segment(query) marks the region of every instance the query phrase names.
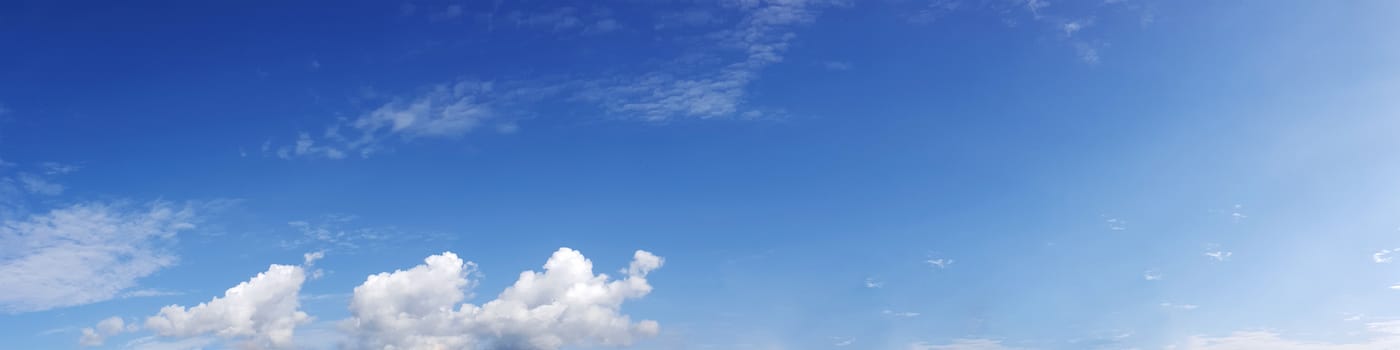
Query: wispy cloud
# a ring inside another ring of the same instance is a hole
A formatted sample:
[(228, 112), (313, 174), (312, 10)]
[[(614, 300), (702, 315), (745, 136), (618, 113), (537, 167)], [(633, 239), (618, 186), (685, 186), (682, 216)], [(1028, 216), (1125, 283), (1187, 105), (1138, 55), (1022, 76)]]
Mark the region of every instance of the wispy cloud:
[(1143, 273), (1144, 280), (1150, 281), (1154, 281), (1161, 280), (1163, 277), (1161, 273), (1152, 270), (1148, 270)]
[(1228, 251), (1214, 250), (1216, 251), (1209, 251), (1203, 254), (1216, 261), (1221, 261), (1221, 262), (1229, 260), (1233, 253)]
[(1190, 304), (1183, 304), (1177, 303), (1165, 302), (1160, 304), (1161, 307), (1169, 309), (1178, 310), (1188, 310), (1186, 311), (1198, 309), (1200, 307), (1198, 305)]
[(1285, 337), (1279, 333), (1271, 331), (1237, 331), (1225, 336), (1206, 336), (1200, 335), (1189, 337), (1182, 348), (1193, 350), (1225, 350), (1270, 349), (1327, 350), (1378, 349), (1393, 349), (1400, 348), (1400, 321), (1366, 323), (1366, 332), (1369, 336), (1364, 339), (1347, 342), (1340, 342), (1292, 339)]
[(849, 337), (832, 337), (833, 342), (832, 346), (839, 347), (843, 347), (851, 345), (855, 342), (855, 338)]
[(953, 259), (939, 258), (931, 258), (924, 261), (929, 265), (938, 269), (945, 269), (952, 265), (955, 261)]
[(1110, 217), (1104, 217), (1104, 222), (1106, 226), (1109, 230), (1116, 231), (1122, 231), (1127, 229), (1127, 221), (1122, 219)]
[(0, 228), (0, 286), (0, 310), (12, 313), (34, 311), (91, 303), (116, 298), (136, 286), (137, 280), (174, 264), (177, 258), (167, 247), (169, 241), (179, 232), (191, 229), (198, 220), (193, 206), (159, 202), (142, 205), (115, 203), (88, 202), (71, 205), (20, 219), (7, 219)]
[(1400, 251), (1400, 247), (1395, 249), (1383, 249), (1375, 253), (1373, 253), (1372, 258), (1375, 263), (1388, 263), (1392, 262), (1394, 258), (1394, 254)]
[(911, 344), (906, 348), (909, 350), (1016, 350), (1017, 348), (1005, 345), (1000, 341), (988, 339), (955, 339), (951, 343), (943, 344), (935, 344), (927, 342), (918, 342)]
[(866, 288), (883, 288), (884, 284), (884, 282), (879, 281), (873, 278), (867, 278), (864, 284)]
[(880, 313), (887, 316), (903, 318), (910, 318), (915, 317), (921, 314), (916, 312), (902, 311), (895, 311), (887, 309)]

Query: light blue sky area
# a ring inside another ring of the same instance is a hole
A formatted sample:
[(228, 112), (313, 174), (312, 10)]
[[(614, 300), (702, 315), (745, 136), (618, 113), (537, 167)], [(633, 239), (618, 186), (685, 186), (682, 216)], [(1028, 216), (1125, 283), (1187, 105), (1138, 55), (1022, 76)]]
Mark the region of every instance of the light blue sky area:
[(356, 1), (329, 2), (23, 1), (0, 5), (0, 349), (386, 349), (882, 349), (913, 350), (1080, 349), (1400, 349), (1400, 205), (1400, 3), (1389, 1), (724, 0), (720, 1)]

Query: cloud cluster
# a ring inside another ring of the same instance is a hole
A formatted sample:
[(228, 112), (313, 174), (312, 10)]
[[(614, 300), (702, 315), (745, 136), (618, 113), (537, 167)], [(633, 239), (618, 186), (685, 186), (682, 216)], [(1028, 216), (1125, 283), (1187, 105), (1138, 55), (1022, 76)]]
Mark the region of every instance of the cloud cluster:
[(392, 348), (401, 349), (464, 348), (484, 347), (490, 349), (555, 349), (570, 345), (629, 345), (635, 338), (655, 335), (660, 329), (655, 321), (631, 322), (630, 317), (619, 312), (623, 300), (645, 296), (652, 290), (646, 279), (647, 274), (662, 265), (663, 259), (644, 251), (635, 252), (633, 261), (625, 272), (626, 278), (610, 281), (606, 274), (594, 274), (592, 263), (577, 251), (562, 247), (545, 263), (544, 272), (528, 271), (521, 273), (518, 280), (495, 299), (479, 306), (461, 302), (469, 297), (468, 291), (474, 284), (469, 278), (475, 269), (473, 264), (465, 262), (450, 252), (426, 258), (424, 264), (410, 269), (370, 276), (363, 284), (355, 289), (350, 308), (353, 317), (345, 323), (357, 337), (357, 348), (374, 349)]
[[(349, 307), (351, 317), (339, 323), (344, 334), (339, 347), (353, 349), (500, 349), (551, 350), (571, 346), (627, 346), (639, 338), (657, 335), (660, 326), (653, 320), (634, 321), (620, 311), (623, 301), (647, 296), (652, 289), (646, 278), (649, 273), (662, 266), (664, 259), (644, 251), (636, 251), (629, 266), (619, 272), (626, 277), (617, 280), (593, 271), (592, 262), (577, 251), (562, 247), (546, 261), (543, 272), (523, 271), (516, 282), (493, 299), (479, 306), (464, 302), (471, 298), (476, 266), (449, 252), (427, 257), (422, 264), (408, 269), (371, 275), (353, 291)], [(238, 341), (243, 349), (285, 349), (305, 346), (292, 340), (296, 328), (313, 320), (299, 309), (299, 292), (307, 277), (306, 269), (325, 254), (314, 252), (303, 255), (304, 266), (271, 265), (268, 270), (226, 291), (224, 295), (190, 308), (171, 304), (145, 320), (144, 328), (163, 338), (142, 338), (132, 342), (142, 347), (162, 346), (192, 341), (207, 345), (212, 337)], [(114, 317), (82, 332), (81, 345), (99, 345), (110, 335), (136, 330)]]
[(298, 294), (307, 276), (301, 266), (271, 265), (267, 271), (259, 274), (251, 279), (227, 290), (224, 295), (190, 308), (174, 305), (163, 307), (157, 315), (147, 318), (145, 328), (161, 336), (174, 337), (191, 337), (213, 335), (228, 339), (243, 339), (245, 347), (261, 349), (286, 348), (291, 345), (295, 327), (310, 321), (310, 317), (299, 309)]
[(0, 225), (0, 287), (0, 311), (12, 313), (37, 311), (109, 300), (136, 286), (137, 280), (175, 263), (176, 258), (167, 247), (169, 241), (179, 232), (193, 228), (197, 218), (191, 206), (178, 206), (164, 202), (156, 202), (145, 205), (94, 203), (77, 204), (19, 218), (6, 218)]

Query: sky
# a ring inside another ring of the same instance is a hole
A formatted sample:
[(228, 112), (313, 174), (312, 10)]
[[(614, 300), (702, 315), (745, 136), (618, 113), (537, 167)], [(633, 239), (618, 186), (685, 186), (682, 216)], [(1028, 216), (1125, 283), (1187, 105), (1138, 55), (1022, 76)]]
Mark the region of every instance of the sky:
[(1400, 70), (1400, 1), (927, 0), (299, 1), (13, 1), (0, 2), (0, 333), (0, 349), (847, 349), (936, 350), (1078, 349), (1309, 350), (1400, 349)]

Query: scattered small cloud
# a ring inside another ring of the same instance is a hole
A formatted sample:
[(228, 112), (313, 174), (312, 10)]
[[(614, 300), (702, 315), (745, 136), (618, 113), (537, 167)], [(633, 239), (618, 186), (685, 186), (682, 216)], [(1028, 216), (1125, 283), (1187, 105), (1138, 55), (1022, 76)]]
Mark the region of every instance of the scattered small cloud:
[(822, 63), (822, 67), (828, 70), (835, 71), (847, 71), (852, 69), (853, 67), (851, 63), (842, 61), (827, 61)]
[(1106, 226), (1109, 230), (1116, 231), (1122, 231), (1127, 229), (1127, 221), (1122, 219), (1109, 217), (1104, 217), (1104, 221)]
[(907, 348), (909, 350), (1017, 350), (1018, 348), (1008, 346), (997, 340), (985, 339), (955, 339), (951, 343), (943, 344), (935, 344), (927, 342), (918, 342), (910, 344)]
[(1092, 25), (1094, 22), (1094, 18), (1089, 18), (1087, 19), (1071, 21), (1062, 24), (1061, 26), (1064, 37), (1072, 37), (1076, 33), (1085, 28)]
[(1203, 254), (1216, 261), (1221, 262), (1226, 261), (1232, 256), (1233, 252), (1216, 250), (1214, 251), (1209, 251)]
[(868, 288), (883, 288), (884, 284), (884, 282), (879, 281), (873, 278), (867, 278), (864, 283), (865, 287)]
[(1143, 273), (1143, 279), (1149, 281), (1155, 281), (1160, 280), (1164, 277), (1160, 273), (1152, 270), (1148, 270)]
[[(361, 248), (367, 244), (376, 244), (392, 242), (391, 238), (396, 238), (400, 241), (411, 239), (419, 239), (428, 238), (422, 235), (400, 232), (392, 227), (356, 227), (357, 217), (353, 215), (339, 214), (327, 214), (314, 220), (300, 220), (288, 222), (287, 226), (294, 230), (295, 234), (280, 239), (279, 244), (285, 248), (298, 248), (302, 247), (321, 248), (323, 253), (325, 248), (331, 248), (352, 250)], [(311, 255), (311, 263), (322, 256)]]
[(832, 346), (839, 347), (843, 347), (848, 346), (853, 344), (856, 338), (850, 337), (832, 337), (833, 342)]
[(1393, 261), (1395, 253), (1400, 252), (1400, 248), (1396, 248), (1394, 249), (1383, 249), (1375, 253), (1373, 253), (1372, 258), (1375, 263), (1389, 263)]
[(930, 258), (924, 262), (931, 266), (941, 270), (941, 269), (945, 269), (950, 266), (955, 262), (953, 259), (937, 258)]
[(1232, 219), (1236, 222), (1239, 222), (1248, 217), (1242, 213), (1242, 205), (1236, 203), (1233, 207), (1234, 210), (1230, 214)]
[(906, 318), (910, 318), (915, 317), (921, 314), (916, 312), (902, 311), (895, 311), (887, 309), (880, 312), (884, 315), (893, 317)]
[(1165, 302), (1160, 304), (1161, 307), (1169, 309), (1178, 310), (1184, 310), (1188, 311), (1197, 309), (1200, 306), (1192, 304), (1184, 304)]

